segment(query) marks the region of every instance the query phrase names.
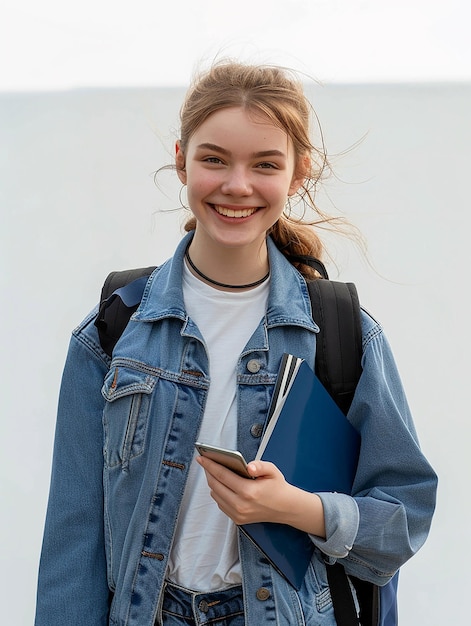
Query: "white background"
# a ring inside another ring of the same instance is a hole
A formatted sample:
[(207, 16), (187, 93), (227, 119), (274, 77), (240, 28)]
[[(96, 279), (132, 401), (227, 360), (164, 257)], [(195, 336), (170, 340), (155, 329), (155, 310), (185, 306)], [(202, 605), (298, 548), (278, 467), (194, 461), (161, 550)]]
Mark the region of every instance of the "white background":
[(183, 90), (174, 85), (186, 83), (196, 63), (221, 51), (257, 61), (282, 62), (323, 80), (325, 85), (308, 87), (330, 149), (338, 176), (329, 181), (320, 202), (327, 211), (341, 210), (362, 229), (369, 243), (370, 266), (348, 241), (329, 238), (332, 276), (356, 282), (364, 305), (383, 323), (394, 349), (414, 413), (422, 445), (440, 476), (438, 508), (429, 540), (421, 552), (402, 570), (400, 584), (400, 626), (465, 626), (470, 621), (466, 595), (470, 585), (468, 528), (471, 511), (469, 500), (469, 402), (470, 306), (467, 297), (470, 219), (468, 193), (470, 174), (471, 98), (468, 6), (459, 2), (344, 2), (228, 3), (182, 2), (166, 8), (157, 3), (103, 3), (67, 6), (63, 4), (4, 3), (9, 20), (0, 20), (0, 233), (2, 320), (1, 326), (3, 401), (0, 411), (2, 512), (0, 534), (2, 623), (17, 626), (33, 624), (35, 584), (48, 487), (57, 393), (70, 331), (95, 303), (104, 277), (110, 270), (158, 263), (171, 254), (180, 236), (181, 212), (168, 212), (178, 205), (178, 186), (169, 174), (159, 178), (160, 189), (153, 184), (153, 171), (170, 160)]
[(232, 54), (295, 66), (322, 81), (346, 82), (448, 80), (465, 80), (471, 78), (471, 6), (468, 0), (278, 0), (258, 2), (251, 0), (180, 0), (165, 3), (154, 0), (83, 0), (78, 3), (65, 0), (1, 0), (0, 9), (0, 89), (37, 89), (82, 86), (101, 86), (186, 85), (193, 68), (202, 59), (210, 59), (217, 55)]

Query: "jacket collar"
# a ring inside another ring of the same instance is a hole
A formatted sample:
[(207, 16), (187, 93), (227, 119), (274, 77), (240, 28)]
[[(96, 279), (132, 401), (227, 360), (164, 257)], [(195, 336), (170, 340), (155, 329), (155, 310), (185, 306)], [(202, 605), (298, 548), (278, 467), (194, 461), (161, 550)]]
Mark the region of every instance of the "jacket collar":
[[(305, 280), (277, 248), (269, 236), (267, 242), (270, 267), (270, 287), (267, 308), (266, 321), (268, 327), (284, 325), (290, 325), (301, 326), (317, 333), (318, 327), (311, 317), (311, 307), (309, 295)], [(173, 256), (153, 272), (146, 286), (139, 308), (133, 315), (132, 319), (138, 321), (155, 321), (168, 317), (174, 317), (187, 322), (187, 315), (184, 305), (182, 283), (184, 253), (192, 238), (194, 233), (190, 232), (180, 242)]]

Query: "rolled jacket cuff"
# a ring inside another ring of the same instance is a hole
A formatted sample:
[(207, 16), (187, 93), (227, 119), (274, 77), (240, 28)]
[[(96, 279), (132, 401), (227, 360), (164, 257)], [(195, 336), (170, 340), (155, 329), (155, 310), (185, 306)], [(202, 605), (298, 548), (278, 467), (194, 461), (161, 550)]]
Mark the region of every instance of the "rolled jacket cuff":
[(325, 522), (326, 536), (325, 540), (315, 535), (310, 535), (311, 540), (323, 553), (334, 559), (343, 558), (347, 556), (352, 548), (358, 531), (359, 523), (359, 510), (356, 501), (351, 496), (340, 493), (318, 493), (323, 505)]

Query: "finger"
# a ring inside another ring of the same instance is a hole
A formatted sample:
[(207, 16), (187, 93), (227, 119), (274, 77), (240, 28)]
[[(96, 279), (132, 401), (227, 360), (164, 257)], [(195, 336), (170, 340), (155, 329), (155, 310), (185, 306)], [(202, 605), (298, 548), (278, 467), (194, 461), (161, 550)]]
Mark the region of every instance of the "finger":
[(195, 459), (205, 470), (209, 485), (209, 476), (232, 490), (237, 490), (238, 486), (240, 487), (240, 481), (245, 481), (246, 479), (239, 476), (238, 474), (213, 460), (206, 457), (199, 456)]
[(282, 474), (278, 469), (273, 463), (265, 461), (255, 460), (248, 463), (248, 470), (250, 475), (254, 478), (259, 478), (263, 477), (268, 478), (273, 478), (278, 477)]

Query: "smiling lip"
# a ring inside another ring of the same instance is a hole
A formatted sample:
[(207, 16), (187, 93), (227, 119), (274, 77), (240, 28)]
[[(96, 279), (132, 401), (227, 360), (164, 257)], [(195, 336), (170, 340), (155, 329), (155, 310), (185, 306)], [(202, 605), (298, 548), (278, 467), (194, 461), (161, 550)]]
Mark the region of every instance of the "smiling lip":
[(223, 216), (233, 218), (244, 218), (250, 216), (257, 211), (257, 207), (245, 207), (231, 208), (219, 205), (214, 205), (213, 203), (213, 207), (217, 213)]

